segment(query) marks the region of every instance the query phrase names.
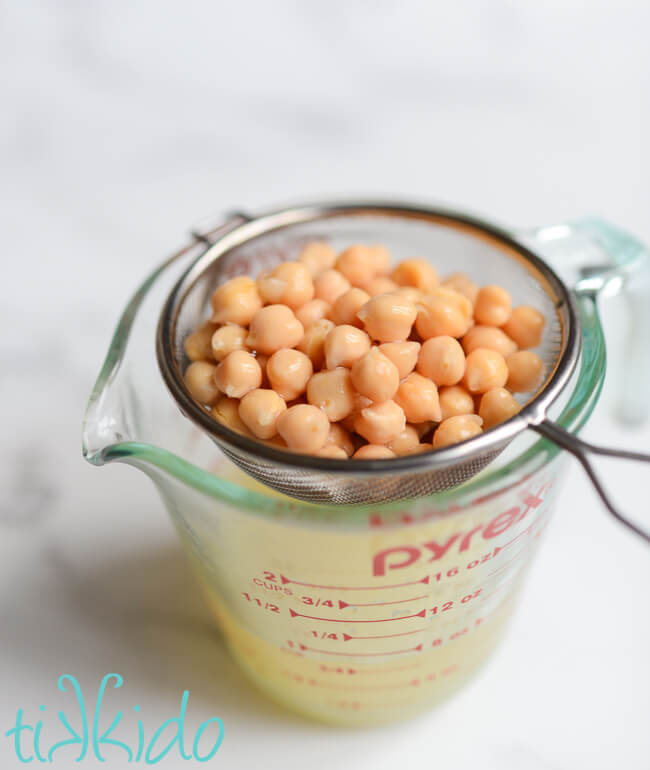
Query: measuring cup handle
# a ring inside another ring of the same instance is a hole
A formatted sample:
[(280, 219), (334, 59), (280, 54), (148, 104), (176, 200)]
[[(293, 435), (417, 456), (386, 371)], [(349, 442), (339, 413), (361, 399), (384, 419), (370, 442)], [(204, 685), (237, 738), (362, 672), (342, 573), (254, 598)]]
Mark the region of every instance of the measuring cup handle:
[(546, 420), (536, 425), (529, 426), (541, 435), (573, 454), (583, 467), (604, 504), (611, 514), (620, 522), (645, 540), (650, 543), (650, 533), (643, 530), (628, 519), (617, 509), (609, 497), (592, 465), (589, 460), (588, 454), (593, 454), (650, 463), (650, 454), (618, 449), (612, 449), (592, 444), (581, 439), (552, 422)]

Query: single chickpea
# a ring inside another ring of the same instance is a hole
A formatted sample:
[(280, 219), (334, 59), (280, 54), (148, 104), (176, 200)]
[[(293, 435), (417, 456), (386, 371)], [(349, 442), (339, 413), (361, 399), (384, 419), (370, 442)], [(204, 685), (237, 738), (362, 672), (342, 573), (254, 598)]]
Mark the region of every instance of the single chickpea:
[(399, 286), (389, 278), (385, 276), (377, 276), (364, 286), (364, 290), (368, 293), (369, 298), (382, 294), (396, 292), (399, 290)]
[(322, 299), (314, 299), (306, 303), (295, 312), (296, 317), (300, 322), (307, 331), (312, 324), (326, 317), (331, 311), (331, 306)]
[(362, 306), (357, 315), (363, 323), (368, 334), (374, 339), (382, 343), (387, 342), (403, 341), (408, 338), (417, 315), (417, 309), (414, 303), (396, 294), (378, 295)]
[(350, 325), (344, 324), (333, 328), (325, 339), (324, 349), (327, 369), (331, 370), (341, 366), (349, 367), (369, 350), (371, 345), (368, 335), (362, 330)]
[(365, 291), (359, 288), (352, 288), (340, 296), (336, 301), (332, 307), (329, 316), (332, 321), (338, 325), (342, 324), (353, 325), (358, 327), (362, 326), (361, 321), (356, 317), (359, 310), (364, 304), (370, 300), (370, 295)]
[(439, 399), (441, 410), (441, 415), (443, 421), (451, 417), (467, 414), (472, 414), (475, 408), (473, 396), (462, 387), (454, 384), (454, 386), (440, 388), (439, 393)]
[(186, 370), (184, 378), (185, 384), (192, 398), (199, 403), (212, 406), (220, 396), (220, 392), (215, 382), (214, 375), (217, 367), (215, 365), (205, 361), (197, 361), (191, 363)]
[(359, 287), (366, 285), (377, 275), (377, 268), (374, 256), (371, 247), (363, 245), (354, 245), (344, 250), (339, 256), (335, 265), (337, 270), (345, 276), (351, 285)]
[(330, 423), (329, 433), (324, 446), (334, 445), (344, 451), (346, 456), (351, 456), (354, 452), (354, 444), (348, 431), (338, 423)]
[(507, 362), (508, 375), (507, 379), (506, 386), (510, 391), (523, 393), (535, 390), (539, 385), (541, 381), (543, 370), (543, 361), (537, 354), (526, 350), (522, 350), (514, 353), (508, 357)]
[(441, 412), (437, 388), (434, 382), (416, 373), (412, 373), (401, 383), (394, 398), (397, 404), (401, 406), (409, 423), (421, 423), (431, 420), (438, 423), (441, 419)]
[(470, 301), (473, 307), (477, 297), (479, 289), (478, 285), (467, 275), (461, 272), (457, 272), (450, 275), (442, 281), (442, 286), (452, 289), (466, 297)]
[(198, 361), (202, 360), (209, 361), (213, 361), (213, 355), (211, 345), (211, 338), (218, 326), (210, 321), (206, 321), (195, 331), (186, 338), (184, 345), (185, 352), (190, 361)]
[(508, 320), (511, 314), (512, 306), (510, 294), (502, 287), (495, 285), (489, 285), (479, 289), (474, 307), (474, 317), (477, 323), (489, 326), (503, 326)]
[(253, 435), (242, 421), (239, 415), (239, 399), (221, 395), (211, 410), (212, 417), (225, 426), (236, 432), (243, 434), (249, 437)]
[(305, 333), (302, 325), (288, 306), (280, 304), (273, 304), (260, 309), (253, 317), (250, 324), (249, 335), (246, 340), (248, 347), (264, 354), (270, 355), (281, 348), (288, 347), (293, 347), (299, 343)]
[(439, 278), (436, 270), (427, 260), (418, 258), (412, 258), (403, 261), (396, 266), (391, 275), (392, 280), (401, 286), (413, 286), (426, 294), (439, 284)]
[(295, 310), (311, 300), (314, 295), (314, 287), (311, 274), (306, 266), (299, 262), (284, 262), (275, 267), (270, 273), (264, 274), (257, 279), (258, 291), (263, 301), (267, 304), (281, 304), (286, 305)]
[(393, 292), (417, 305), (420, 301), (424, 295), (424, 293), (418, 289), (414, 287), (408, 286), (404, 286), (398, 288)]
[(281, 414), (287, 410), (286, 404), (280, 396), (272, 390), (258, 388), (247, 393), (241, 400), (239, 406), (239, 416), (248, 429), (258, 438), (267, 440), (272, 438), (277, 432), (277, 421)]
[(443, 287), (437, 287), (431, 292), (424, 296), (418, 304), (418, 309), (415, 327), (418, 333), (423, 340), (442, 335), (457, 338), (463, 336), (469, 327), (471, 312), (471, 305), (465, 297), (457, 292)]
[(339, 367), (330, 371), (319, 372), (314, 374), (307, 385), (307, 399), (310, 405), (319, 407), (332, 423), (342, 420), (350, 414), (354, 407), (354, 393), (349, 370), (343, 367)]
[(468, 330), (461, 341), (466, 354), (470, 353), (474, 350), (480, 347), (494, 350), (506, 358), (517, 350), (517, 343), (506, 334), (501, 328), (493, 326), (488, 326), (477, 324)]
[(393, 398), (399, 386), (400, 380), (399, 372), (395, 364), (376, 347), (371, 347), (366, 354), (354, 362), (351, 368), (351, 377), (353, 385), (359, 393), (375, 402), (382, 402)]
[(398, 456), (408, 455), (416, 451), (420, 444), (420, 439), (417, 430), (411, 425), (407, 424), (401, 434), (388, 443), (388, 447)]
[(509, 419), (515, 415), (520, 411), (521, 407), (509, 391), (504, 388), (494, 388), (486, 392), (482, 397), (478, 412), (483, 421), (483, 429), (487, 430)]
[(412, 372), (415, 367), (421, 346), (420, 343), (412, 341), (404, 341), (400, 342), (394, 342), (384, 343), (378, 346), (381, 353), (394, 363), (398, 370), (400, 380), (404, 379)]
[(406, 423), (404, 412), (401, 407), (392, 400), (376, 403), (361, 410), (355, 419), (355, 431), (372, 444), (386, 444), (395, 439), (404, 431)]
[(386, 446), (370, 444), (365, 444), (358, 449), (353, 456), (353, 459), (362, 459), (366, 460), (383, 459), (388, 459), (396, 457), (396, 454), (387, 447)]
[(350, 282), (339, 271), (332, 269), (327, 269), (314, 278), (314, 283), (315, 297), (323, 300), (332, 306), (337, 299), (351, 288)]
[(343, 448), (334, 444), (326, 444), (325, 446), (318, 450), (315, 454), (320, 457), (323, 457), (335, 459), (348, 459), (349, 455), (345, 451)]
[(262, 370), (256, 358), (246, 351), (236, 350), (227, 355), (216, 368), (214, 375), (214, 380), (219, 390), (229, 397), (234, 398), (241, 398), (250, 391), (260, 387), (262, 380)]
[(312, 276), (314, 277), (328, 269), (332, 269), (337, 259), (337, 255), (330, 245), (324, 242), (312, 242), (305, 245), (301, 251), (297, 260), (306, 266)]
[(298, 350), (305, 353), (311, 360), (315, 371), (321, 368), (325, 359), (325, 340), (328, 334), (335, 328), (335, 324), (331, 321), (327, 319), (321, 319), (308, 328), (303, 337), (296, 346)]
[(310, 358), (300, 351), (288, 348), (283, 348), (270, 355), (266, 369), (266, 373), (272, 388), (287, 401), (291, 401), (299, 397), (305, 392), (307, 384), (313, 373), (313, 367)]
[(545, 317), (537, 310), (529, 306), (518, 306), (513, 309), (510, 317), (503, 327), (506, 334), (514, 340), (518, 346), (524, 349), (537, 347), (542, 342), (542, 336), (545, 325)]
[(449, 386), (457, 384), (462, 378), (465, 372), (465, 355), (460, 344), (455, 338), (448, 336), (439, 336), (425, 341), (422, 345), (416, 366), (418, 373), (430, 379), (438, 386)]
[(226, 324), (215, 331), (212, 336), (210, 341), (212, 353), (215, 360), (220, 362), (234, 350), (246, 350), (245, 340), (248, 333), (245, 328), (236, 324)]
[(482, 419), (477, 415), (473, 414), (471, 415), (461, 415), (449, 418), (441, 423), (434, 433), (433, 438), (433, 448), (438, 449), (462, 442), (478, 435), (482, 433)]
[(300, 404), (289, 408), (278, 417), (277, 424), (277, 431), (286, 443), (288, 448), (292, 450), (307, 453), (316, 452), (324, 446), (329, 432), (330, 424), (325, 414), (317, 407), (307, 404)]
[(231, 323), (246, 326), (250, 323), (253, 317), (263, 306), (262, 300), (258, 292), (255, 281), (248, 276), (240, 276), (230, 280), (215, 290), (212, 295), (211, 300), (213, 311), (211, 321), (218, 324)]
[(466, 357), (466, 368), (463, 383), (467, 390), (473, 394), (481, 394), (495, 387), (501, 387), (505, 385), (508, 378), (508, 367), (504, 358), (500, 353), (486, 348), (477, 348)]

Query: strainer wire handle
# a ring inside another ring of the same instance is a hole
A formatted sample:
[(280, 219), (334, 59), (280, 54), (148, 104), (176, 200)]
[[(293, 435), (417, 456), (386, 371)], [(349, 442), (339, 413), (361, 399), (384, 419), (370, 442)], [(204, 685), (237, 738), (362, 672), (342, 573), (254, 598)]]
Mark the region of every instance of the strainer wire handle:
[(530, 427), (541, 435), (573, 454), (585, 470), (598, 494), (608, 510), (618, 521), (645, 540), (650, 543), (650, 533), (646, 532), (624, 516), (617, 508), (611, 500), (589, 460), (588, 455), (592, 454), (630, 460), (650, 463), (650, 455), (632, 451), (608, 448), (592, 444), (581, 439), (552, 422), (546, 420)]

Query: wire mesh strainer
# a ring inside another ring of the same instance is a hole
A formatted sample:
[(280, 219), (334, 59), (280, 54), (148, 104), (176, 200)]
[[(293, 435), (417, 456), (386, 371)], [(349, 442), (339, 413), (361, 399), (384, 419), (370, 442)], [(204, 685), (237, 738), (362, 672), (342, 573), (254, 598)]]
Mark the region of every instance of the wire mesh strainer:
[[(588, 451), (650, 462), (650, 456), (593, 447), (546, 420), (547, 407), (562, 393), (578, 361), (581, 344), (579, 320), (572, 294), (547, 264), (505, 232), (473, 218), (451, 212), (404, 205), (351, 203), (347, 204), (321, 204), (283, 210), (252, 219), (242, 218), (242, 223), (211, 244), (182, 275), (162, 308), (157, 337), (157, 354), (162, 376), (183, 413), (206, 432), (234, 463), (261, 482), (289, 496), (321, 504), (365, 504), (419, 497), (456, 487), (482, 470), (522, 431), (529, 427), (574, 453), (586, 469), (609, 510), (640, 534), (645, 534), (622, 518), (606, 495), (584, 453)], [(255, 441), (224, 427), (193, 401), (181, 377), (188, 363), (184, 350), (184, 340), (209, 314), (209, 298), (217, 286), (237, 275), (255, 275), (285, 260), (295, 259), (305, 242), (325, 239), (337, 250), (357, 242), (380, 243), (388, 247), (396, 261), (415, 255), (429, 259), (440, 273), (464, 271), (480, 284), (497, 283), (509, 290), (517, 304), (529, 304), (542, 311), (547, 321), (542, 343), (537, 351), (544, 362), (544, 381), (534, 398), (522, 404), (522, 411), (510, 420), (470, 440), (439, 450), (391, 459), (350, 461), (296, 454)]]

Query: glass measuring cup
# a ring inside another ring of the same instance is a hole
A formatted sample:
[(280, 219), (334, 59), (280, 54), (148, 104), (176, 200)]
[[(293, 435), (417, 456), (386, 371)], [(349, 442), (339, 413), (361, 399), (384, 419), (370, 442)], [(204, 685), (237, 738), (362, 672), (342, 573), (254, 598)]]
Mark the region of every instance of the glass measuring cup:
[[(89, 404), (84, 429), (84, 455), (97, 466), (117, 459), (144, 470), (158, 487), (233, 655), (262, 690), (291, 708), (321, 720), (349, 724), (372, 724), (404, 717), (428, 707), (458, 688), (483, 662), (498, 641), (556, 499), (565, 462), (555, 446), (543, 440), (519, 438), (483, 474), (461, 487), (429, 498), (387, 505), (345, 507), (307, 505), (270, 492), (237, 470), (200, 431), (184, 420), (162, 383), (154, 355), (155, 328), (164, 299), (184, 266), (214, 237), (243, 220), (238, 215), (210, 234), (195, 233), (195, 242), (151, 274), (125, 310)], [(530, 246), (546, 253), (577, 293), (583, 336), (582, 360), (551, 416), (574, 433), (583, 425), (596, 403), (605, 372), (605, 350), (595, 302), (597, 292), (619, 289), (626, 273), (639, 263), (640, 243), (601, 222), (588, 222), (521, 233)]]

